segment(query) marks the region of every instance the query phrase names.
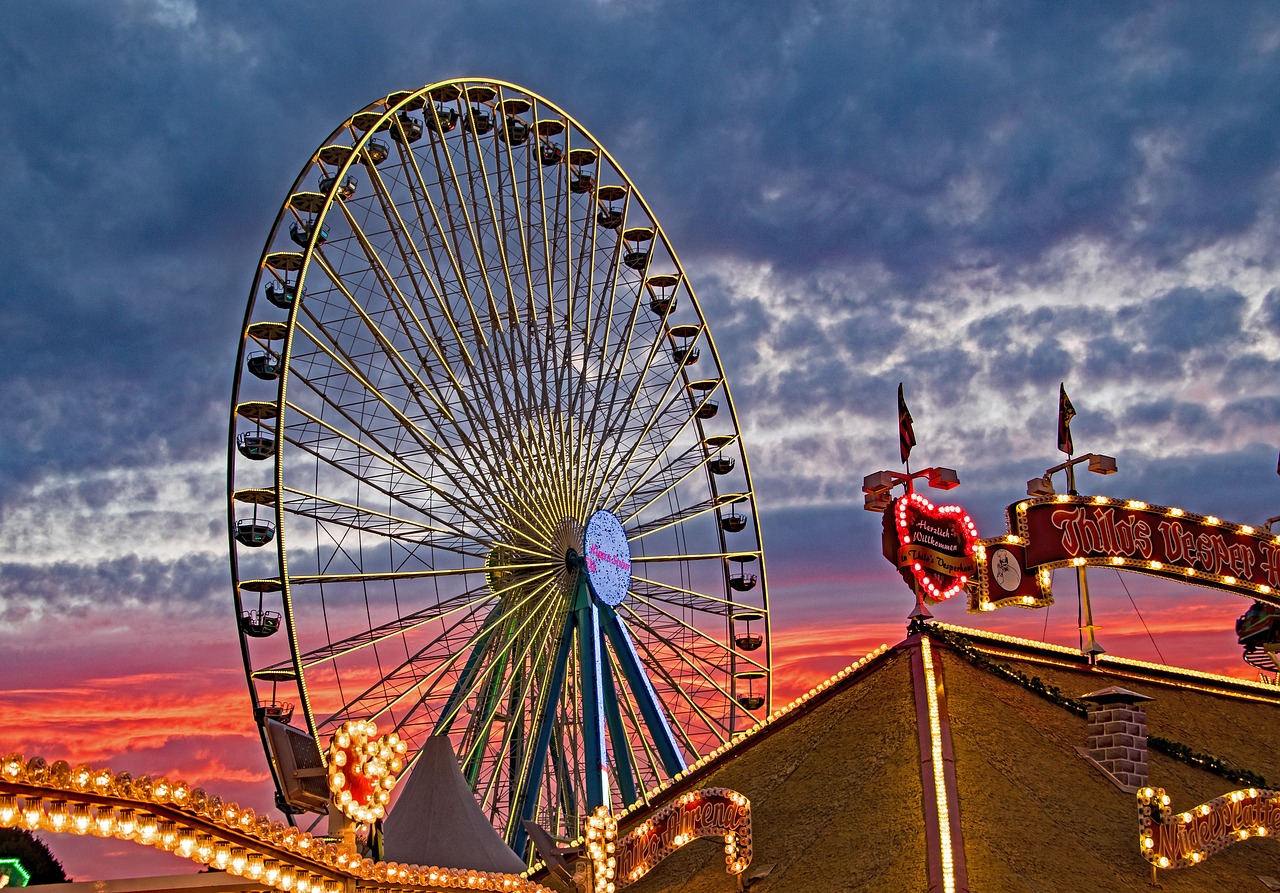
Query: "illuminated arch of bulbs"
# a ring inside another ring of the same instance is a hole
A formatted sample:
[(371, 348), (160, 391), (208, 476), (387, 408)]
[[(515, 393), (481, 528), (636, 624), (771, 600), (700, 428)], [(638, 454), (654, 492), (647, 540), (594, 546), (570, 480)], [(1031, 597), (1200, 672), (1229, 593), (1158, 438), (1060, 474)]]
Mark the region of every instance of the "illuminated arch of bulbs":
[(494, 893), (554, 893), (521, 875), (377, 861), (361, 857), (353, 846), (325, 840), (181, 782), (80, 765), (73, 769), (65, 760), (49, 764), (42, 758), (12, 753), (0, 763), (0, 826), (125, 840), (167, 851), (186, 859), (253, 880), (264, 887), (289, 893), (404, 893), (456, 889)]

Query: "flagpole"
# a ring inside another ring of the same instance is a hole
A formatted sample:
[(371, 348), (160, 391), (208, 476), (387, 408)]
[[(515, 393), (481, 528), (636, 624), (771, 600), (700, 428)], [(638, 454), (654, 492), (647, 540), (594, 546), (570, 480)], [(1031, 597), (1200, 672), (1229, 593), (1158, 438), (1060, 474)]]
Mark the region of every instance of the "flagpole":
[[(913, 427), (913, 420), (906, 404), (904, 392), (904, 383), (900, 382), (897, 391), (897, 406), (900, 458), (906, 470), (904, 484), (906, 493), (913, 493), (913, 476), (911, 472), (909, 460), (910, 452), (916, 443)], [(916, 606), (907, 618), (913, 623), (928, 620), (933, 616), (924, 603), (924, 598), (918, 583), (913, 583), (912, 588), (916, 598)]]
[[(1081, 565), (1076, 568), (1078, 589), (1078, 597), (1083, 615), (1083, 622), (1080, 628), (1082, 639), (1082, 651), (1087, 655), (1091, 665), (1096, 664), (1097, 656), (1105, 652), (1104, 648), (1098, 644), (1096, 637), (1096, 626), (1093, 621), (1085, 566)], [(1068, 464), (1067, 471), (1069, 492), (1073, 495), (1077, 493), (1074, 477), (1074, 466)]]
[[(1081, 650), (1086, 655), (1091, 666), (1096, 664), (1098, 655), (1106, 652), (1098, 643), (1096, 636), (1097, 625), (1093, 622), (1085, 565), (1079, 565), (1076, 569), (1078, 596), (1082, 617), (1079, 629)], [(1075, 410), (1065, 392), (1065, 382), (1060, 387), (1059, 410), (1059, 449), (1067, 453), (1068, 461), (1066, 468), (1068, 491), (1070, 495), (1078, 495), (1075, 478), (1073, 456), (1073, 444), (1069, 428), (1070, 420), (1075, 416)]]

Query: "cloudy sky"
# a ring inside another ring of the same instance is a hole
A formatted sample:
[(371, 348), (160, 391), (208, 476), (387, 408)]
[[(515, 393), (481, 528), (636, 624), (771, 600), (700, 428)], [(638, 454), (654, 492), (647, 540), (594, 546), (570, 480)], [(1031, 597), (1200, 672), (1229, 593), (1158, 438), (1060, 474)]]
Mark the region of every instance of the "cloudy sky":
[[(642, 191), (680, 255), (718, 344), (745, 427), (769, 562), (778, 696), (789, 697), (879, 643), (898, 640), (911, 598), (879, 551), (878, 518), (861, 511), (861, 476), (897, 466), (894, 391), (904, 381), (919, 437), (914, 463), (952, 465), (983, 536), (1003, 532), (1003, 507), (1054, 462), (1057, 384), (1064, 380), (1077, 409), (1076, 447), (1116, 455), (1121, 473), (1081, 488), (1255, 523), (1280, 512), (1280, 274), (1280, 13), (1271, 3), (585, 2), (380, 2), (374, 14), (344, 4), (122, 0), (113, 4), (45, 2), (7, 7), (0, 62), (4, 197), (0, 409), (8, 444), (0, 453), (0, 717), (0, 748), (182, 777), (263, 809), (271, 800), (236, 648), (224, 529), (226, 421), (241, 321), (263, 241), (298, 169), (336, 124), (377, 97), (450, 77), (485, 76), (522, 84), (566, 108), (611, 151)], [(1113, 653), (1247, 675), (1230, 627), (1244, 600), (1101, 570), (1093, 574), (1101, 642)], [(981, 625), (1076, 643), (1074, 591), (1063, 577), (1054, 609), (983, 617)], [(168, 856), (103, 860), (103, 852), (54, 841), (77, 877), (184, 870)], [(961, 604), (946, 604), (939, 619), (969, 624)]]

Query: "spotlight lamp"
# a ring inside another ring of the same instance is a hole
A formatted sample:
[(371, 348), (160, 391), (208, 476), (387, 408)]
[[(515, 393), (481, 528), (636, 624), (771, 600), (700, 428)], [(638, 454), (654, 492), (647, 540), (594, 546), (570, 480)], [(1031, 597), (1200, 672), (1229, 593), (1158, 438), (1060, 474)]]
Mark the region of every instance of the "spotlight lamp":
[(1068, 491), (1075, 493), (1074, 469), (1076, 465), (1087, 462), (1087, 467), (1090, 472), (1105, 475), (1117, 473), (1117, 463), (1114, 457), (1093, 453), (1089, 453), (1047, 469), (1042, 477), (1030, 479), (1027, 483), (1027, 495), (1033, 497), (1046, 497), (1056, 495), (1056, 490), (1052, 482), (1052, 475), (1065, 469), (1067, 473)]
[(1027, 482), (1026, 491), (1028, 496), (1035, 497), (1044, 497), (1056, 495), (1056, 491), (1051, 480), (1047, 477), (1039, 477), (1031, 479)]
[(1117, 466), (1115, 458), (1109, 456), (1093, 453), (1095, 454), (1088, 454), (1088, 470), (1091, 472), (1104, 475), (1113, 474), (1117, 472)]
[(922, 478), (932, 489), (951, 490), (958, 486), (960, 482), (957, 473), (954, 469), (939, 467), (930, 467), (916, 472), (906, 473), (883, 470), (865, 476), (862, 485), (864, 495), (864, 510), (881, 513), (887, 510), (892, 501), (892, 488), (900, 484), (904, 485), (907, 493), (912, 492), (912, 481)]
[(950, 490), (959, 486), (958, 475), (954, 469), (942, 467), (926, 469), (927, 474), (926, 481), (931, 488), (942, 490)]

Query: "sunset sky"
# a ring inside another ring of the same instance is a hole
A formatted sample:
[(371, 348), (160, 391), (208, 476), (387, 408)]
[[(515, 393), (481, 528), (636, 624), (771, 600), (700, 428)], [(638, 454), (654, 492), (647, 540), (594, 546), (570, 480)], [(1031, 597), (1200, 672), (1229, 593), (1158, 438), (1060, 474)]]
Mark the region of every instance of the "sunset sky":
[[(376, 97), (452, 77), (494, 77), (526, 86), (569, 110), (617, 157), (663, 224), (703, 305), (742, 418), (768, 554), (776, 700), (784, 702), (881, 643), (900, 640), (912, 598), (880, 552), (879, 517), (861, 510), (861, 477), (898, 464), (894, 389), (904, 381), (919, 441), (912, 464), (954, 466), (964, 484), (942, 500), (965, 504), (985, 537), (1003, 532), (1004, 506), (1023, 495), (1025, 482), (1056, 462), (1055, 417), (1059, 381), (1074, 400), (1076, 448), (1116, 456), (1119, 474), (1081, 480), (1081, 489), (1257, 524), (1280, 509), (1280, 113), (1280, 9), (1269, 3), (592, 2), (383, 2), (358, 13), (350, 4), (134, 0), (16, 4), (7, 8), (0, 63), (4, 195), (0, 413), (9, 442), (0, 455), (0, 754), (12, 751), (183, 778), (260, 810), (271, 806), (271, 787), (253, 723), (236, 639), (225, 530), (226, 422), (242, 316), (264, 239), (298, 169), (335, 125)], [(1248, 676), (1232, 626), (1249, 603), (1237, 597), (1100, 569), (1091, 573), (1100, 643), (1114, 654)], [(1076, 644), (1075, 579), (1061, 572), (1052, 609), (970, 618), (959, 603), (939, 606), (938, 619)], [(49, 842), (78, 879), (190, 870), (190, 864), (131, 846), (57, 839)]]

